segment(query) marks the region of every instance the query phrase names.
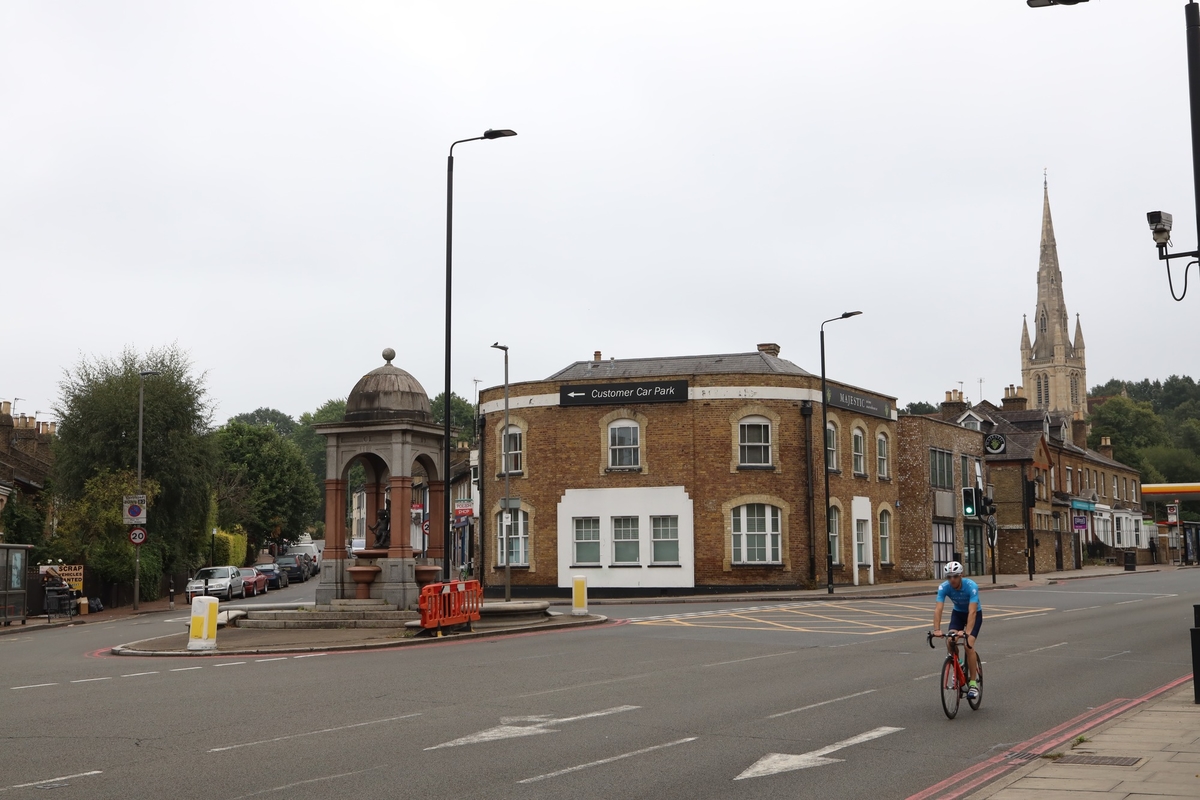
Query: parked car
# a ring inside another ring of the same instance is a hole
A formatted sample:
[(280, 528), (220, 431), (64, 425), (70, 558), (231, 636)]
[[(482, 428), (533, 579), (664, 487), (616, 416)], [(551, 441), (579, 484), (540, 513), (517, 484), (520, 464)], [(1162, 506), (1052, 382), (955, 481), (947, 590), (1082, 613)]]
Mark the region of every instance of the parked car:
[(306, 543), (292, 545), (288, 547), (288, 554), (306, 554), (310, 560), (310, 574), (315, 575), (319, 574), (320, 570), (320, 551), (315, 544)]
[(307, 581), (310, 569), (304, 558), (305, 554), (289, 554), (278, 556), (276, 560), (276, 566), (285, 571), (289, 580), (294, 579), (302, 582)]
[(244, 598), (246, 589), (241, 577), (240, 571), (237, 567), (229, 566), (203, 568), (198, 571), (191, 581), (187, 583), (184, 593), (189, 603), (196, 597), (205, 595), (207, 582), (207, 596), (223, 597), (227, 601), (231, 601), (235, 595)]
[(274, 563), (257, 565), (256, 564), (255, 569), (266, 577), (268, 584), (268, 588), (280, 589), (288, 587), (288, 577), (287, 572)]
[(244, 592), (251, 596), (255, 596), (268, 591), (268, 581), (266, 576), (258, 571), (255, 567), (244, 567), (240, 569), (242, 576), (244, 587)]

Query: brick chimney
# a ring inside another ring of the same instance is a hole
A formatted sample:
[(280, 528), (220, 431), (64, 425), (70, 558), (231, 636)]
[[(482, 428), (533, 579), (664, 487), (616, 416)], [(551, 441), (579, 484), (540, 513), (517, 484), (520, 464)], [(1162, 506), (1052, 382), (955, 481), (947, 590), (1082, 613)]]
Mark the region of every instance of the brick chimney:
[(968, 405), (964, 400), (961, 390), (950, 390), (945, 393), (945, 400), (941, 405), (940, 411), (942, 419), (948, 421), (955, 421), (962, 414), (968, 410)]
[(1028, 399), (1024, 394), (1023, 388), (1010, 384), (1005, 390), (1004, 397), (1002, 401), (1002, 409), (1005, 411), (1025, 411), (1028, 407)]
[(774, 357), (779, 357), (781, 350), (780, 345), (773, 343), (758, 343), (757, 348), (758, 352)]
[(1085, 449), (1087, 448), (1088, 423), (1082, 419), (1072, 419), (1071, 426), (1072, 441), (1078, 447)]
[(600, 350), (596, 350), (594, 353), (594, 359), (593, 357), (594, 362), (600, 362), (602, 359), (602, 355)]
[(0, 404), (0, 415), (11, 415), (11, 407), (12, 405), (10, 401), (2, 401)]
[(1101, 437), (1100, 443), (1098, 451), (1103, 456), (1109, 459), (1113, 459), (1113, 448), (1110, 437), (1104, 436), (1106, 437)]

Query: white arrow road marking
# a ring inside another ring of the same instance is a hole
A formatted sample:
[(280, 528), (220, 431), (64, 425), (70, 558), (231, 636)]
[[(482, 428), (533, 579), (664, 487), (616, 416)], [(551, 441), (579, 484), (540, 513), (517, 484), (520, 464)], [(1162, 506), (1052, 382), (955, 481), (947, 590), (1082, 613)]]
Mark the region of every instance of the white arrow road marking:
[(883, 726), (814, 751), (799, 755), (772, 753), (763, 757), (753, 765), (735, 778), (735, 780), (769, 775), (839, 762), (844, 759), (823, 758), (828, 754), (847, 747), (876, 739), (903, 730), (902, 728)]
[[(556, 719), (542, 716), (502, 718), (501, 725), (456, 740), (425, 748), (426, 751), (451, 747), (557, 732), (549, 727), (579, 720), (605, 716), (637, 709), (641, 706), (625, 705), (570, 717)], [(533, 723), (525, 725), (511, 724), (518, 722)]]

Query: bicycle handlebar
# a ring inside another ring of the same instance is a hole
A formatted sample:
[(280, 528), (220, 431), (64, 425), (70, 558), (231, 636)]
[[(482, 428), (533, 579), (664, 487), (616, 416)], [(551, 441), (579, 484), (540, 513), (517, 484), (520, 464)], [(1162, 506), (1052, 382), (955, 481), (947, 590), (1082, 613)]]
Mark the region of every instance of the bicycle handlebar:
[[(962, 638), (963, 636), (962, 632), (955, 631), (951, 631), (944, 634), (944, 636), (938, 638), (944, 638), (952, 642), (958, 638)], [(931, 649), (935, 649), (935, 646), (933, 642), (934, 636), (933, 631), (927, 631), (927, 641)]]

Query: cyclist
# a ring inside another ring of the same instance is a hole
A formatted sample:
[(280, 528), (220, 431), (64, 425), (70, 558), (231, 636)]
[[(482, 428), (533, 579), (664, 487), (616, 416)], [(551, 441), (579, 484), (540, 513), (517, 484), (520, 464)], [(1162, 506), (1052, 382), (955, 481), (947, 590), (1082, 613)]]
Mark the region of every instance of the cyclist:
[(968, 698), (976, 699), (979, 693), (977, 680), (978, 674), (977, 656), (974, 647), (983, 619), (978, 586), (975, 581), (963, 577), (963, 566), (957, 560), (945, 564), (944, 573), (947, 579), (939, 586), (933, 620), (933, 635), (942, 638), (941, 621), (945, 600), (949, 597), (952, 602), (952, 611), (949, 624), (949, 632), (967, 633), (966, 646), (969, 675)]

